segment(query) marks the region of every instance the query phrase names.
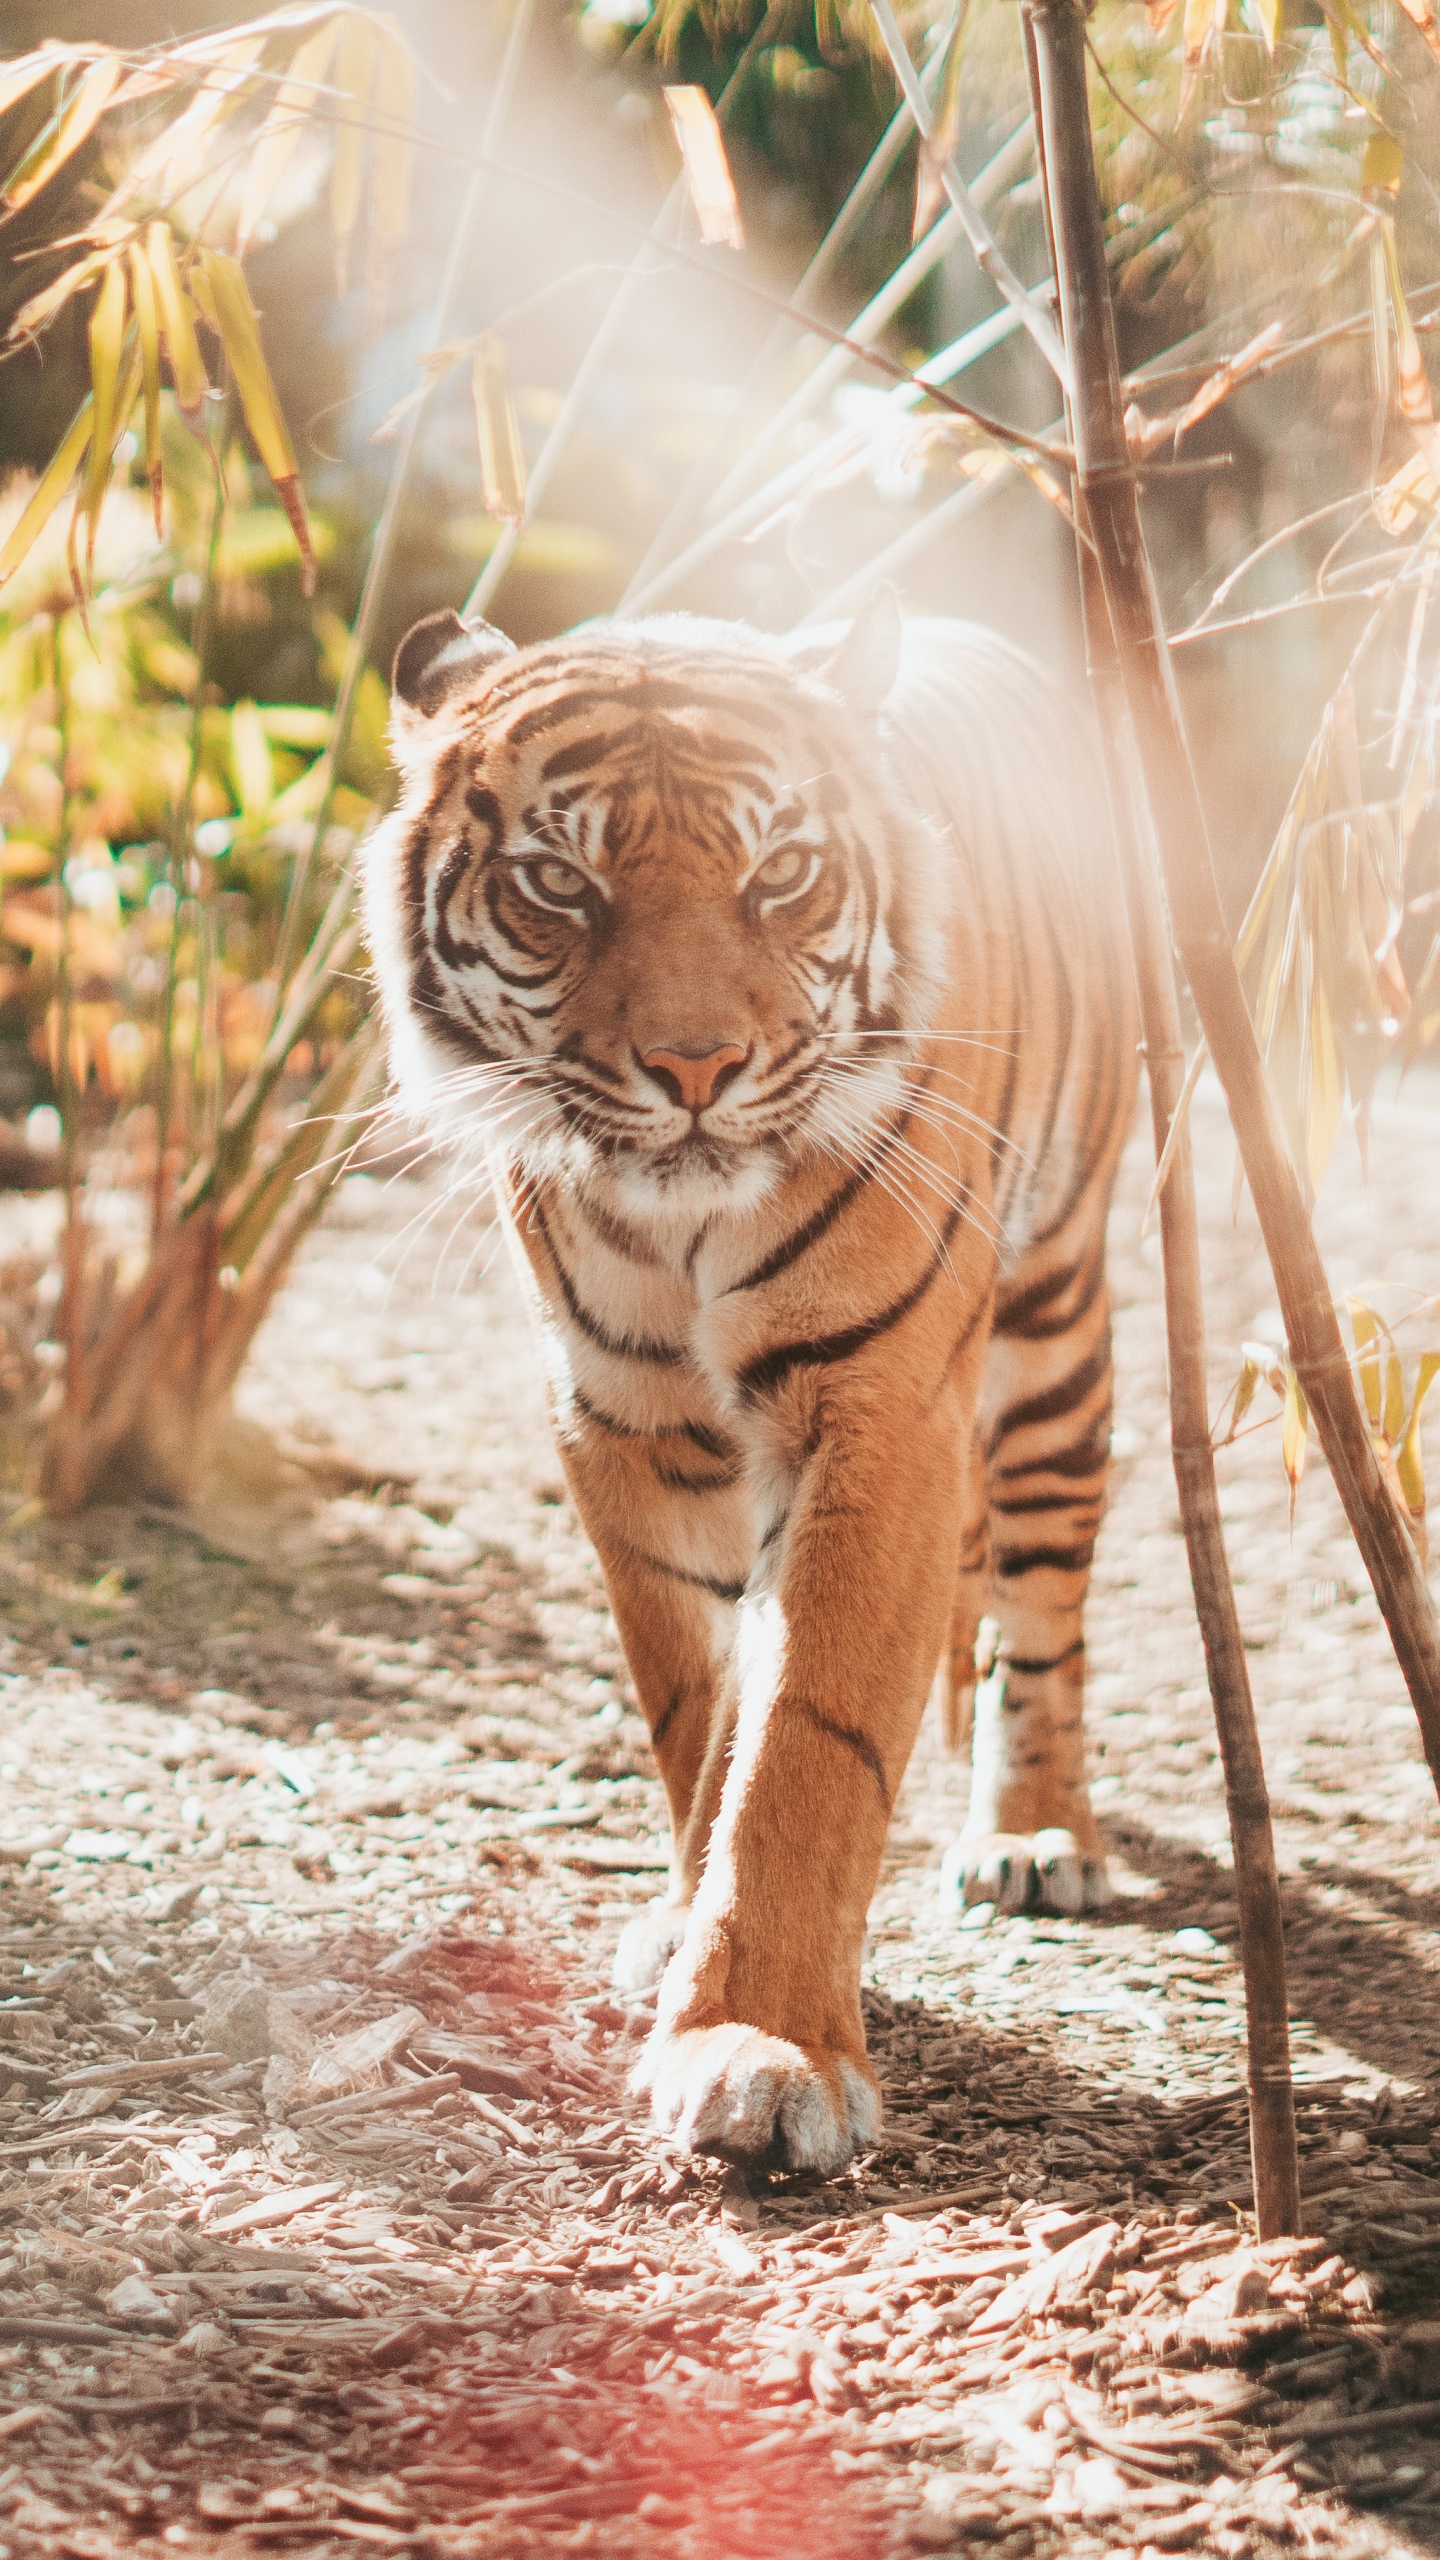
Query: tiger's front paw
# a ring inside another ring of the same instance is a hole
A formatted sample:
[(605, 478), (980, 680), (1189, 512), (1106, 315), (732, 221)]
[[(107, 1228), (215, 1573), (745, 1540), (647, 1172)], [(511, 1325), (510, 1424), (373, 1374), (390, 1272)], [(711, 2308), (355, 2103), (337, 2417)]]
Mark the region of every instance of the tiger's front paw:
[(682, 2031), (656, 2027), (633, 2077), (632, 2087), (649, 2091), (656, 2125), (689, 2151), (791, 2169), (808, 2169), (830, 2176), (879, 2137), (881, 2104), (867, 2064), (850, 2056), (814, 2052), (736, 2020)]
[(940, 1888), (942, 1904), (952, 1910), (989, 1902), (1006, 1914), (1043, 1910), (1075, 1916), (1109, 1902), (1112, 1892), (1104, 1856), (1084, 1850), (1069, 1830), (1052, 1827), (1028, 1836), (1002, 1833), (965, 1834), (948, 1850), (942, 1863)]
[(672, 1955), (684, 1935), (688, 1914), (685, 1908), (659, 1896), (625, 1926), (618, 1941), (612, 1967), (612, 1986), (625, 1993), (640, 1993), (653, 1989), (658, 1983)]

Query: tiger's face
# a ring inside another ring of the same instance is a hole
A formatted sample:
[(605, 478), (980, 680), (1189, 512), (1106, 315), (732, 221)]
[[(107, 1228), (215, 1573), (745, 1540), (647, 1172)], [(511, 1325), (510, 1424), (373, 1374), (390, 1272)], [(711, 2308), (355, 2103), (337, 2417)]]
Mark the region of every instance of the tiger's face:
[(393, 738), (405, 791), (369, 856), (368, 918), (402, 1091), (430, 1119), (539, 1175), (611, 1184), (628, 1212), (695, 1217), (756, 1204), (806, 1148), (852, 1157), (895, 1092), (912, 1036), (927, 1020), (938, 961), (930, 902), (915, 876), (917, 819), (888, 787), (874, 712), (895, 670), (899, 627), (893, 604), (808, 668), (754, 633), (684, 619), (584, 633), (521, 653), (490, 629), (438, 615), (411, 633), (396, 658)]

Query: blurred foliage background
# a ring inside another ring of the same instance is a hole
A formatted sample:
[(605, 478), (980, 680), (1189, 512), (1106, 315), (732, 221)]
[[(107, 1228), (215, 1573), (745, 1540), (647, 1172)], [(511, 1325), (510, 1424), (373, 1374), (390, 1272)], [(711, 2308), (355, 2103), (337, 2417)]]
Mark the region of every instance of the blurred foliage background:
[[(107, 525), (109, 583), (90, 646), (70, 620), (73, 800), (67, 875), (77, 914), (71, 1065), (97, 1140), (143, 1091), (173, 950), (173, 1003), (193, 1021), (186, 1109), (213, 1116), (246, 1069), (274, 1005), (280, 920), (305, 854), (306, 777), (320, 752), (395, 447), (374, 431), (417, 378), (465, 179), (510, 19), (507, 0), (409, 0), (393, 21), (419, 65), (413, 218), (380, 323), (359, 272), (339, 291), (323, 201), (326, 142), (318, 135), (246, 265), (317, 529), (319, 592), (308, 600), (274, 495), (237, 432), (227, 448), (228, 515), (214, 592), (189, 878), (177, 884), (165, 830), (190, 719), (209, 477), (198, 447), (177, 422), (166, 433), (172, 509), (162, 548), (144, 531), (141, 455), (132, 455), (133, 504)], [(1219, 357), (1274, 317), (1306, 352), (1250, 382), (1186, 435), (1183, 471), (1151, 481), (1146, 506), (1170, 627), (1182, 630), (1256, 544), (1301, 524), (1250, 576), (1233, 611), (1176, 653), (1227, 895), (1238, 920), (1366, 611), (1365, 581), (1338, 575), (1311, 608), (1287, 613), (1357, 506), (1375, 548), (1367, 494), (1404, 459), (1403, 424), (1377, 396), (1368, 259), (1353, 252), (1362, 152), (1380, 113), (1404, 128), (1394, 226), (1420, 344), (1440, 314), (1440, 119), (1422, 34), (1396, 0), (1376, 0), (1338, 49), (1322, 0), (1286, 0), (1272, 58), (1251, 0), (1230, 0), (1183, 114), (1180, 21), (1126, 2), (1093, 18), (1094, 110), (1127, 367), (1161, 366), (1152, 408), (1184, 395)], [(844, 0), (587, 0), (542, 0), (448, 325), (452, 337), (501, 332), (527, 450), (542, 451), (580, 359), (680, 167), (660, 89), (679, 76), (720, 95), (748, 242), (734, 270), (777, 296), (790, 292), (896, 114), (896, 83), (863, 9)], [(706, 284), (659, 253), (591, 373), (573, 430), (487, 609), (521, 642), (614, 608), (668, 520), (680, 550), (757, 423), (805, 386), (825, 346), (735, 290), (719, 258)], [(467, 367), (430, 396), (321, 855), (306, 872), (294, 948), (315, 924), (347, 847), (388, 790), (381, 673), (415, 615), (463, 599), (504, 536), (480, 505)], [(29, 715), (41, 678), (20, 584), (0, 595), (0, 722), (8, 744), (0, 994), (0, 1114), (16, 1118), (56, 1097), (53, 745)], [(939, 505), (956, 484), (953, 452), (899, 445), (701, 560), (662, 601), (788, 627)], [(974, 612), (1079, 676), (1072, 545), (1064, 521), (1013, 473), (896, 571), (908, 609)], [(0, 364), (0, 474), (44, 465), (89, 378), (84, 296)], [(1009, 0), (970, 0), (952, 106), (961, 166), (981, 169), (1027, 111), (1019, 13)], [(845, 327), (907, 255), (917, 183), (912, 134), (810, 298), (817, 315)], [(11, 0), (4, 45), (120, 38), (133, 48), (227, 22), (194, 0), (101, 0)], [(961, 240), (898, 303), (875, 343), (913, 365), (993, 311), (995, 299)], [(56, 237), (81, 222), (103, 185), (98, 142), (9, 224), (0, 324), (54, 271)], [(1055, 419), (1055, 385), (1018, 331), (973, 362), (958, 387), (983, 409), (1038, 428)], [(1039, 184), (1023, 151), (989, 211), (1004, 251), (1025, 278), (1046, 268)], [(1401, 965), (1423, 975), (1436, 836), (1432, 792), (1410, 828)], [(874, 410), (880, 396), (854, 367), (771, 453), (774, 470)], [(363, 996), (337, 987), (292, 1064), (297, 1094), (350, 1034)], [(955, 13), (922, 0), (904, 18), (917, 61), (943, 37)], [(1376, 701), (1399, 686), (1392, 655), (1371, 669)], [(3, 120), (7, 155), (23, 137), (24, 107)]]

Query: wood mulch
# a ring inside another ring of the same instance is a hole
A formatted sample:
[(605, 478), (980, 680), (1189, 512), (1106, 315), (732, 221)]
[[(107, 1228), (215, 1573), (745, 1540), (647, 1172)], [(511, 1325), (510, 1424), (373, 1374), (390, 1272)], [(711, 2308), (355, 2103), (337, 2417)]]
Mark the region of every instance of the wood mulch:
[[(606, 1988), (615, 1935), (660, 1880), (661, 1808), (598, 1581), (542, 1433), (536, 1356), (494, 1238), (423, 1184), (353, 1180), (268, 1326), (244, 1392), (248, 1419), (193, 1514), (109, 1508), (62, 1528), (15, 1504), (0, 1553), (9, 1646), (0, 1667), (0, 2556), (262, 2552), (621, 2553), (639, 2560), (859, 2560), (906, 2551), (1101, 2554), (1440, 2550), (1440, 1881), (1434, 1805), (1397, 1678), (1322, 1471), (1306, 1482), (1292, 1543), (1273, 1433), (1226, 1456), (1226, 1498), (1279, 1818), (1296, 2026), (1306, 2237), (1265, 2249), (1250, 2238), (1240, 2001), (1223, 1814), (1164, 1452), (1157, 1274), (1137, 1235), (1147, 1176), (1136, 1144), (1115, 1218), (1121, 1477), (1102, 1546), (1092, 1624), (1094, 1761), (1123, 1893), (1085, 1923), (945, 1911), (935, 1877), (965, 1786), (927, 1732), (905, 1790), (874, 1912), (865, 2001), (888, 2100), (884, 2144), (839, 2180), (754, 2176), (672, 2154), (626, 2089), (646, 2014)], [(1214, 1313), (1215, 1401), (1268, 1300), (1249, 1225), (1231, 1228), (1229, 1145), (1203, 1106), (1196, 1118)], [(1359, 1285), (1387, 1218), (1419, 1275), (1440, 1270), (1440, 1206), (1415, 1205), (1413, 1124), (1393, 1115), (1376, 1133), (1368, 1226), (1341, 1200), (1328, 1239), (1338, 1285)], [(44, 1215), (14, 1203), (12, 1246), (44, 1273)]]

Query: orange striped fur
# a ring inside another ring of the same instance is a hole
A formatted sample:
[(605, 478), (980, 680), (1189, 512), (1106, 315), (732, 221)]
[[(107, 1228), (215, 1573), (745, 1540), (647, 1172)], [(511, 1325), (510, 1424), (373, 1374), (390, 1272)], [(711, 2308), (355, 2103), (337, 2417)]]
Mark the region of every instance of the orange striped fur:
[(675, 1847), (670, 1893), (621, 1942), (624, 1980), (663, 1978), (641, 2074), (661, 2123), (697, 2150), (833, 2170), (879, 2130), (858, 2000), (862, 1938), (891, 1810), (938, 1665), (953, 1733), (967, 1721), (981, 1618), (987, 1620), (969, 1817), (958, 1857), (968, 1898), (1080, 1910), (1108, 1889), (1082, 1768), (1083, 1598), (1104, 1493), (1112, 1383), (1103, 1237), (1111, 1180), (1133, 1103), (1135, 1027), (1104, 818), (1086, 738), (1039, 669), (997, 639), (955, 621), (902, 624), (885, 595), (848, 632), (795, 642), (681, 617), (589, 630), (518, 653), (497, 633), (440, 615), (411, 634), (397, 658), (394, 733), (404, 792), (369, 857), (369, 923), (401, 1093), (494, 1179), (543, 1335), (565, 1473), (598, 1555), (668, 1795)]

